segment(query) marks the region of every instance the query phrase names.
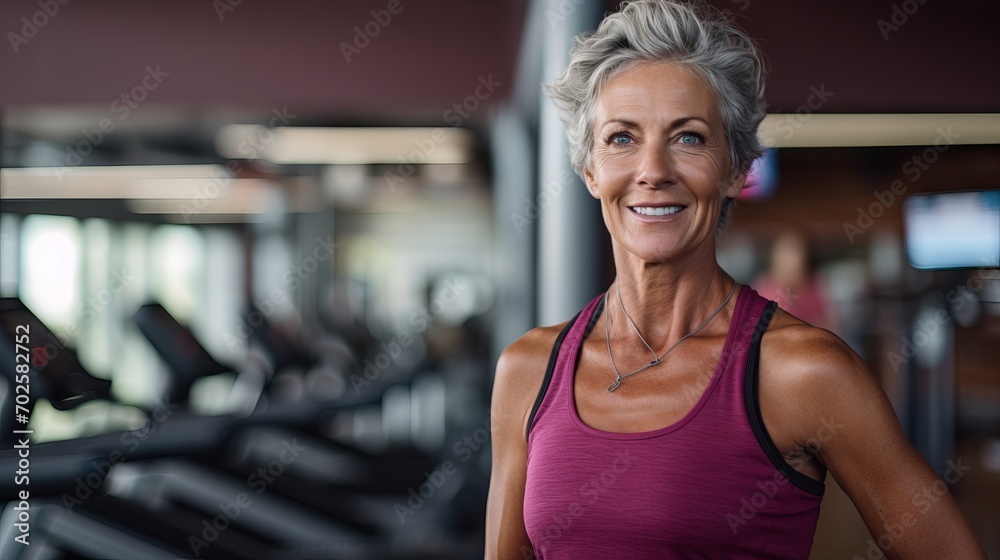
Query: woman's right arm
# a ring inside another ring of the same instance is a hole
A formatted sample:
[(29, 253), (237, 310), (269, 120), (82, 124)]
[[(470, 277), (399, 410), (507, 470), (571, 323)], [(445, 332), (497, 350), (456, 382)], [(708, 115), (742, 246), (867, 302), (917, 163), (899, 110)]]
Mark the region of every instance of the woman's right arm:
[(525, 437), (528, 417), (542, 384), (551, 347), (561, 327), (551, 327), (533, 330), (513, 343), (501, 354), (497, 365), (491, 402), (492, 468), (487, 506), (485, 559), (500, 560), (534, 558), (530, 541), (525, 530), (523, 510), (527, 465), (527, 443)]

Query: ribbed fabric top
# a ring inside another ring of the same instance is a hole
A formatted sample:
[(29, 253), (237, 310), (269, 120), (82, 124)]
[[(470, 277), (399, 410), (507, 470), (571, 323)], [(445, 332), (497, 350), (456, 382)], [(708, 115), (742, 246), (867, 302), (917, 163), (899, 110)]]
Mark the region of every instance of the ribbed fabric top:
[[(589, 302), (558, 346), (548, 385), (529, 427), (527, 477), (524, 504), (524, 521), (536, 557), (545, 560), (606, 558), (808, 559), (818, 517), (823, 485), (788, 467), (762, 428), (753, 428), (756, 403), (756, 367), (760, 338), (774, 307), (746, 285), (740, 291), (721, 356), (704, 393), (690, 411), (677, 422), (653, 431), (634, 433), (611, 433), (590, 427), (579, 418), (573, 396), (573, 381), (584, 337), (601, 310), (602, 295)], [(753, 379), (753, 392), (745, 392), (745, 378)]]

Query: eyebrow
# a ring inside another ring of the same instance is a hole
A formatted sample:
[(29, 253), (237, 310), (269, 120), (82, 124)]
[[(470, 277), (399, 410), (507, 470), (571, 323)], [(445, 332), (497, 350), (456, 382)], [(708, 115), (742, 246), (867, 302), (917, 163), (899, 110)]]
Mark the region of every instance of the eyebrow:
[[(676, 119), (670, 123), (669, 128), (672, 129), (682, 126), (691, 121), (699, 121), (703, 123), (707, 126), (710, 126), (707, 120), (701, 117), (695, 116), (684, 116)], [(613, 118), (602, 124), (602, 129), (610, 124), (617, 124), (632, 128), (640, 128), (640, 126), (637, 122), (623, 118)]]

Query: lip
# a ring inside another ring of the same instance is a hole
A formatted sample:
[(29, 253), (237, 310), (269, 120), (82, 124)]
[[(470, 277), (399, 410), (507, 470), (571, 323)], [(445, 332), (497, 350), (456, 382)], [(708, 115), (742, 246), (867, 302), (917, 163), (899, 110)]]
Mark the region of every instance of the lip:
[[(665, 202), (653, 202), (649, 203), (641, 202), (642, 203), (631, 204), (627, 206), (629, 215), (639, 221), (647, 223), (659, 223), (672, 221), (678, 219), (688, 207), (684, 204)], [(632, 210), (636, 207), (660, 208), (663, 207), (680, 207), (680, 210), (672, 214), (658, 215), (651, 215), (639, 214)]]

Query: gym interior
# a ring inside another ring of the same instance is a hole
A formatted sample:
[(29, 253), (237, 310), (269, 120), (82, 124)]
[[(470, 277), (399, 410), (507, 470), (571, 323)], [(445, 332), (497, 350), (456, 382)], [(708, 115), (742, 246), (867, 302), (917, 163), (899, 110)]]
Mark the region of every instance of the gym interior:
[[(573, 36), (593, 28), (617, 0), (366, 0), (359, 2), (224, 0), (129, 1), (9, 0), (0, 7), (0, 293), (0, 557), (6, 559), (157, 558), (481, 558), (491, 461), (490, 400), (494, 366), (502, 349), (533, 327), (564, 322), (614, 280), (610, 248), (599, 207), (570, 166), (564, 129), (541, 87), (566, 66)], [(1000, 219), (1000, 79), (996, 67), (1000, 6), (993, 2), (851, 1), (822, 4), (779, 1), (711, 0), (757, 39), (768, 62), (766, 145), (718, 247), (719, 262), (736, 281), (756, 287), (791, 313), (839, 335), (863, 358), (886, 392), (909, 440), (943, 479), (927, 499), (950, 492), (992, 558), (1000, 558)], [(850, 499), (829, 476), (812, 556), (815, 560), (882, 557)]]

